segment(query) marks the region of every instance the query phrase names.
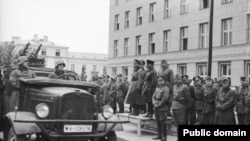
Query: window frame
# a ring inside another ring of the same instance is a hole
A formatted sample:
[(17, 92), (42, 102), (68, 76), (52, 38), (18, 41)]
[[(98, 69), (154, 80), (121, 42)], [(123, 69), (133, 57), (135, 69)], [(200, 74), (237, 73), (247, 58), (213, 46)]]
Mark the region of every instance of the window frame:
[(128, 52), (129, 44), (129, 38), (124, 38), (124, 56), (128, 56)]
[(117, 74), (117, 67), (112, 67), (112, 76), (116, 76)]
[(164, 0), (164, 11), (163, 11), (164, 13), (164, 17), (162, 18), (166, 19), (171, 17), (171, 10), (169, 4), (170, 6), (170, 0)]
[[(207, 22), (205, 23), (203, 23), (199, 24), (199, 48), (208, 48), (209, 46), (209, 23)], [(203, 38), (204, 40), (204, 44), (201, 43), (203, 43), (202, 40)], [(207, 27), (204, 27), (205, 24)], [(204, 31), (204, 33), (201, 32)]]
[[(231, 78), (232, 73), (231, 75), (232, 71), (231, 66), (231, 62), (229, 61), (225, 62), (219, 62), (219, 70), (218, 68), (219, 72), (218, 75), (219, 73), (219, 78), (222, 77), (227, 77)], [(226, 72), (231, 74), (227, 75), (229, 74), (225, 75), (224, 75), (222, 71), (223, 71), (222, 68), (223, 70), (222, 65), (229, 65), (229, 69), (228, 67), (226, 71), (228, 71)]]
[(169, 28), (168, 30), (164, 30), (163, 33), (163, 52), (169, 52), (170, 50), (170, 43), (171, 39), (170, 41), (171, 34), (171, 30)]
[(249, 45), (250, 41), (250, 14), (247, 14), (247, 42)]
[(47, 55), (47, 51), (46, 48), (42, 48), (41, 54), (42, 56), (46, 56)]
[[(155, 39), (154, 35), (155, 37), (155, 32), (151, 33), (149, 33), (149, 54), (155, 54), (156, 48), (155, 42), (154, 37)], [(154, 49), (151, 48), (155, 47), (154, 48)], [(153, 45), (155, 46), (152, 46)]]
[(204, 7), (204, 0), (200, 0), (200, 10), (207, 9), (210, 7), (210, 0), (207, 0), (208, 4), (208, 6), (206, 7)]
[[(181, 0), (181, 14), (188, 14), (189, 12), (189, 0)], [(185, 7), (186, 10), (184, 12), (184, 5)], [(184, 1), (185, 1), (185, 2), (184, 3)]]
[[(208, 74), (208, 67), (207, 63), (197, 63), (196, 66), (196, 75), (199, 76), (203, 78), (207, 78)], [(199, 68), (201, 68), (202, 67), (206, 67), (201, 69), (206, 69), (204, 70), (203, 70), (205, 75), (201, 75)]]
[(227, 4), (233, 3), (233, 0), (223, 0), (221, 1), (222, 5)]
[(55, 54), (56, 57), (60, 57), (61, 55), (61, 50), (60, 49), (56, 49)]
[[(222, 19), (221, 23), (222, 21), (222, 36), (221, 34), (222, 38), (222, 46), (228, 46), (232, 45), (233, 34), (232, 30), (233, 32), (232, 27), (233, 22), (232, 24), (233, 21), (232, 18), (225, 18), (227, 19)], [(226, 24), (227, 28), (228, 26), (228, 21), (230, 21), (229, 24), (230, 22), (229, 28), (231, 29), (224, 30)], [(228, 41), (225, 45), (225, 32), (227, 35), (227, 41)]]
[(119, 14), (116, 14), (115, 17), (115, 28), (114, 26), (115, 30), (114, 28), (115, 31), (119, 31), (120, 26), (119, 23)]
[(149, 22), (155, 22), (156, 21), (155, 16), (155, 10), (156, 2), (152, 2), (154, 3), (150, 3), (149, 8)]
[(118, 48), (119, 40), (114, 40), (114, 58), (117, 58), (118, 56)]
[[(183, 26), (185, 27), (181, 27), (180, 30), (180, 51), (183, 51), (188, 50), (188, 30), (188, 26)], [(186, 39), (187, 41), (186, 45), (187, 45), (185, 50), (184, 47), (184, 39)], [(185, 30), (187, 32), (185, 35)]]
[(138, 7), (136, 10), (136, 25), (138, 26), (143, 24), (142, 10), (142, 7)]
[[(177, 64), (177, 71), (180, 76), (186, 75), (187, 73), (187, 64), (185, 63), (183, 64)], [(185, 73), (183, 74), (182, 75), (180, 71), (182, 71), (181, 68), (185, 68), (183, 69)]]
[(130, 15), (130, 11), (126, 11), (125, 14), (125, 29), (130, 27), (130, 20), (129, 22)]
[[(141, 35), (138, 35), (136, 36), (136, 56), (138, 56), (141, 55), (141, 49), (143, 48), (141, 47), (141, 38), (142, 36)], [(139, 50), (139, 47), (140, 47), (140, 50)], [(140, 52), (139, 52), (140, 51)]]
[(71, 71), (73, 71), (74, 73), (75, 69), (75, 64), (71, 64)]

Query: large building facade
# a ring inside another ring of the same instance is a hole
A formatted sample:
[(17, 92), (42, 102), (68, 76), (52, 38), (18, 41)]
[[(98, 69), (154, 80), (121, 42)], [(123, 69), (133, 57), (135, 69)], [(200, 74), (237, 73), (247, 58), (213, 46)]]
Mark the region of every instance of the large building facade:
[[(207, 76), (207, 71), (209, 31), (210, 0), (110, 0), (110, 20), (109, 43), (109, 55), (107, 72), (113, 75), (121, 73), (129, 77), (133, 70), (133, 59), (150, 59), (155, 61), (155, 68), (158, 72), (160, 68), (160, 60), (166, 59), (175, 73), (182, 75), (187, 74), (191, 77), (198, 75), (205, 77)], [(212, 77), (230, 77), (232, 85), (240, 85), (240, 76), (246, 75), (250, 76), (250, 0), (214, 0), (213, 38), (213, 50), (212, 73)]]
[(41, 43), (42, 45), (41, 49), (38, 55), (41, 57), (45, 58), (45, 67), (48, 68), (54, 68), (57, 61), (62, 60), (66, 63), (66, 68), (67, 70), (71, 70), (75, 72), (80, 75), (83, 75), (87, 76), (87, 80), (90, 80), (93, 75), (96, 75), (101, 76), (102, 74), (106, 74), (106, 68), (108, 55), (106, 54), (85, 53), (81, 52), (73, 52), (69, 51), (69, 47), (58, 45), (50, 41), (48, 41), (48, 37), (44, 36), (43, 38), (38, 38), (36, 34), (31, 40), (23, 40), (22, 41), (20, 37), (12, 37), (12, 42), (14, 43), (15, 47), (13, 55), (17, 53), (21, 48), (22, 50), (29, 41), (31, 44), (30, 48), (32, 53), (32, 49), (37, 49), (37, 48)]

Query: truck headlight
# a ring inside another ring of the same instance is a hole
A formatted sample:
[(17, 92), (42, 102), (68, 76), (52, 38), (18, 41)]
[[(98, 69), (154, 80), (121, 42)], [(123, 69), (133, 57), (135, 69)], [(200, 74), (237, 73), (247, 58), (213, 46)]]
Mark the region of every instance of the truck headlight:
[(114, 116), (114, 110), (110, 107), (112, 106), (107, 105), (103, 107), (103, 109), (102, 114), (105, 119), (109, 119), (112, 118), (113, 114)]
[(41, 104), (38, 104), (35, 108), (36, 113), (38, 117), (42, 118), (46, 118), (49, 114), (49, 109), (48, 105), (44, 103), (39, 103)]

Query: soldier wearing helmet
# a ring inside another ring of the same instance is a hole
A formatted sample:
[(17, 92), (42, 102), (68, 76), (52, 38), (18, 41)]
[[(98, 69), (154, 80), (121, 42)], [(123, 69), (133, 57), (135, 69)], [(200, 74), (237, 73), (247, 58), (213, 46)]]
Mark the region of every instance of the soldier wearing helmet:
[(10, 81), (17, 82), (15, 81), (19, 78), (35, 78), (36, 76), (34, 72), (28, 69), (28, 58), (26, 56), (22, 56), (20, 57), (16, 60), (17, 66), (18, 64), (18, 69), (15, 70), (11, 72), (10, 77)]
[(62, 75), (65, 74), (64, 67), (65, 69), (66, 63), (65, 65), (64, 61), (60, 60), (61, 61), (57, 61), (55, 67), (55, 72), (51, 73), (48, 77), (54, 79), (58, 78), (57, 77)]

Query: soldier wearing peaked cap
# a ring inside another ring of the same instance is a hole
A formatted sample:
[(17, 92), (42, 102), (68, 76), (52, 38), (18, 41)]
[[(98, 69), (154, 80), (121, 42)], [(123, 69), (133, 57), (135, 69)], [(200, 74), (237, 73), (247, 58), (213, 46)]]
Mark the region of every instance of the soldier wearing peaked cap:
[(204, 92), (203, 107), (202, 113), (203, 119), (202, 124), (210, 125), (214, 124), (215, 112), (215, 99), (217, 95), (217, 91), (214, 87), (213, 89), (213, 79), (209, 76), (208, 76), (205, 82)]
[(116, 97), (116, 101), (119, 107), (119, 113), (123, 113), (124, 111), (124, 102), (125, 96), (127, 92), (127, 88), (126, 83), (125, 84), (122, 80), (122, 77), (123, 79), (122, 74), (118, 74), (117, 77), (116, 86), (117, 90), (116, 88), (116, 95), (117, 93)]
[(195, 89), (195, 93), (196, 113), (197, 116), (196, 121), (197, 124), (201, 124), (202, 122), (203, 117), (202, 114), (203, 105), (204, 93), (204, 88), (202, 84), (202, 78), (199, 76), (197, 76), (193, 78), (194, 82)]
[(244, 76), (243, 76), (241, 77), (240, 78), (241, 82), (241, 86), (239, 88), (237, 92), (236, 101), (236, 110), (237, 114), (238, 122), (240, 125), (250, 125), (250, 95), (249, 78)]
[(148, 109), (147, 110), (147, 115), (144, 117), (152, 117), (153, 115), (153, 109), (152, 96), (155, 90), (157, 83), (157, 73), (154, 68), (154, 61), (150, 60), (147, 60), (147, 68), (145, 77), (143, 86), (142, 91), (142, 95), (147, 104)]
[(230, 85), (229, 79), (227, 78), (223, 78), (222, 83), (222, 87), (218, 92), (215, 101), (216, 110), (215, 115), (215, 124), (227, 125), (230, 124), (236, 124), (235, 116), (234, 114), (235, 96), (236, 96), (235, 91), (231, 90)]
[(132, 104), (133, 110), (132, 116), (133, 115), (138, 116), (139, 114), (139, 107), (145, 103), (143, 100), (142, 95), (141, 96), (143, 82), (144, 76), (143, 70), (140, 67), (140, 61), (138, 60), (134, 60), (134, 71), (132, 75), (131, 84), (127, 94), (125, 102), (128, 104)]

